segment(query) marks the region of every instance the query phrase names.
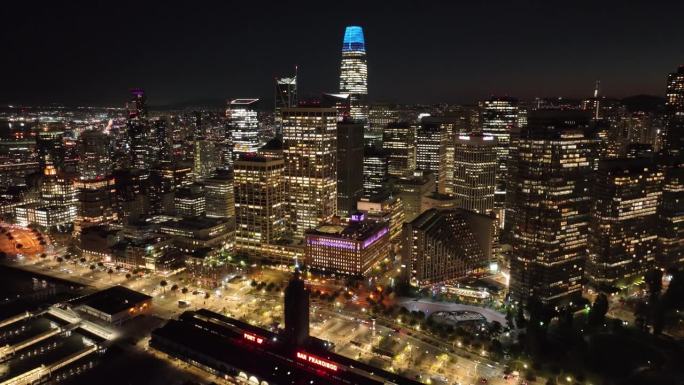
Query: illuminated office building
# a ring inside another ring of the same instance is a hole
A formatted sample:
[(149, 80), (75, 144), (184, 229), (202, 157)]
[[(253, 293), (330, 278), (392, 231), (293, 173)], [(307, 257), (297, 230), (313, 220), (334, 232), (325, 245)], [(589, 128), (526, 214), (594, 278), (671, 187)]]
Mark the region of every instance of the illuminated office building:
[(394, 244), (399, 244), (405, 217), (402, 198), (390, 195), (385, 196), (375, 196), (371, 198), (361, 198), (357, 204), (358, 211), (365, 214), (367, 219), (388, 224), (390, 241)]
[(446, 160), (446, 152), (449, 141), (448, 135), (439, 118), (433, 118), (429, 116), (422, 118), (416, 132), (416, 169), (426, 172), (430, 172), (435, 175), (437, 192), (442, 194), (445, 192), (447, 161)]
[(79, 178), (85, 180), (89, 180), (106, 177), (111, 174), (112, 166), (112, 153), (110, 145), (110, 137), (102, 131), (88, 130), (81, 133), (79, 137), (78, 148), (79, 160), (78, 164)]
[(493, 136), (488, 136), (478, 133), (468, 134), (459, 135), (455, 142), (454, 150), (453, 181), (452, 192), (459, 202), (459, 207), (483, 214), (490, 214), (494, 208), (497, 162), (496, 141)]
[(315, 229), (306, 231), (306, 262), (309, 268), (330, 273), (358, 276), (367, 276), (378, 263), (389, 256), (390, 245), (389, 238), (389, 230), (386, 223), (366, 221), (364, 213), (353, 214), (348, 225), (325, 224)]
[(616, 283), (641, 275), (655, 266), (657, 242), (657, 218), (656, 211), (662, 192), (663, 173), (652, 159), (617, 159), (600, 161), (593, 187), (593, 200), (589, 230), (589, 257), (587, 263), (587, 277), (589, 282), (599, 290), (609, 290), (615, 287)]
[(384, 130), (383, 139), (383, 149), (387, 151), (388, 171), (389, 175), (400, 177), (412, 174), (416, 167), (416, 143), (415, 141), (416, 131), (415, 127), (405, 122), (389, 123)]
[(423, 174), (419, 174), (397, 179), (394, 183), (394, 187), (396, 194), (403, 202), (406, 221), (411, 221), (422, 213), (423, 201), (425, 196), (435, 191), (435, 179), (433, 173)]
[(192, 186), (184, 187), (177, 190), (174, 195), (174, 209), (176, 216), (185, 217), (195, 217), (204, 215), (206, 212), (206, 200), (204, 192), (200, 185), (193, 185)]
[(260, 145), (258, 137), (259, 135), (259, 122), (256, 108), (260, 99), (235, 99), (230, 101), (226, 114), (232, 142), (232, 159), (236, 159), (239, 155), (243, 154), (256, 153)]
[(369, 120), (368, 129), (364, 132), (364, 136), (366, 145), (371, 145), (382, 146), (383, 134), (384, 129), (388, 124), (397, 122), (399, 119), (399, 112), (396, 106), (388, 104), (382, 104), (378, 103), (370, 105), (368, 120)]
[(193, 173), (196, 180), (202, 180), (211, 176), (217, 171), (215, 170), (222, 165), (221, 158), (221, 153), (222, 147), (212, 140), (199, 139), (194, 141)]
[(658, 216), (659, 220), (658, 227), (659, 231), (658, 238), (659, 245), (658, 256), (658, 264), (662, 267), (680, 267), (684, 266), (684, 166), (681, 163), (669, 166), (664, 168), (665, 176), (663, 187), (663, 192), (660, 206), (658, 210)]
[(278, 242), (284, 237), (286, 229), (285, 216), (285, 194), (283, 174), (284, 168), (284, 160), (279, 158), (268, 158), (258, 155), (246, 155), (236, 160), (234, 164), (236, 232), (236, 250), (254, 256), (262, 257), (262, 246)]
[(684, 163), (683, 159), (684, 133), (684, 66), (680, 66), (676, 72), (669, 74), (667, 85), (665, 115), (665, 127), (663, 135), (662, 156), (661, 162), (664, 167), (665, 177), (663, 188), (663, 194), (658, 214), (659, 220), (659, 243), (658, 262), (660, 266), (665, 267), (675, 266), (680, 267), (684, 266)]
[(362, 171), (364, 166), (364, 156), (363, 133), (364, 129), (363, 124), (350, 121), (344, 120), (337, 123), (337, 215), (341, 217), (348, 217), (352, 212), (356, 211), (356, 202), (363, 196), (364, 186), (364, 175)]
[(669, 73), (667, 81), (665, 115), (665, 125), (663, 135), (663, 150), (668, 154), (672, 156), (681, 155), (684, 150), (684, 64), (678, 68), (677, 72)]
[(402, 262), (405, 266), (403, 279), (414, 286), (425, 287), (455, 280), (483, 270), (489, 262), (492, 240), (491, 235), (492, 219), (487, 216), (462, 210), (445, 210), (431, 209), (423, 213), (412, 221), (405, 223), (403, 229)]
[(364, 147), (363, 162), (363, 192), (365, 197), (372, 197), (380, 194), (387, 189), (388, 173), (388, 160), (387, 151), (374, 145)]
[(305, 230), (315, 228), (320, 224), (328, 221), (337, 213), (337, 111), (332, 108), (308, 107), (283, 108), (283, 151), (285, 163), (284, 175), (286, 192), (287, 214), (295, 239), (303, 239)]
[(360, 120), (367, 124), (368, 118), (368, 103), (367, 98), (368, 92), (367, 83), (368, 75), (366, 57), (366, 50), (364, 36), (362, 28), (358, 26), (348, 26), (345, 30), (343, 41), (340, 80), (340, 93), (346, 93), (350, 94), (351, 100), (351, 117), (356, 120)]
[(482, 131), (485, 135), (492, 136), (496, 139), (497, 163), (497, 169), (495, 199), (495, 207), (499, 209), (503, 208), (506, 198), (507, 164), (509, 157), (509, 152), (511, 131), (518, 126), (519, 107), (515, 99), (507, 98), (493, 97), (481, 103), (481, 123)]
[(130, 160), (130, 166), (142, 170), (147, 170), (155, 163), (157, 154), (155, 142), (156, 139), (151, 128), (148, 119), (148, 114), (145, 94), (143, 90), (134, 88), (131, 92), (131, 99), (127, 105), (128, 113), (127, 128), (128, 144)]
[(592, 167), (596, 153), (597, 143), (589, 129), (589, 115), (581, 111), (561, 110), (537, 110), (529, 113), (527, 126), (514, 134), (514, 144), (510, 159), (510, 176), (509, 203), (512, 207), (513, 216), (512, 220), (511, 292), (513, 300), (525, 303), (530, 296), (537, 298), (545, 303), (565, 303), (581, 296), (585, 262), (587, 257), (588, 229), (591, 203), (590, 188)]
[(101, 178), (85, 180), (81, 179), (74, 180), (74, 186), (77, 191), (78, 197), (77, 214), (74, 223), (74, 229), (76, 233), (80, 233), (83, 228), (111, 223), (117, 218), (114, 208), (115, 188), (115, 183), (113, 177), (99, 177)]
[(63, 141), (64, 139), (64, 133), (61, 127), (59, 128), (49, 125), (36, 134), (36, 150), (38, 158), (39, 172), (45, 172), (46, 168), (50, 165), (54, 166), (60, 172), (64, 170), (66, 153)]
[(206, 214), (209, 217), (235, 218), (235, 202), (233, 178), (229, 171), (220, 170), (217, 174), (203, 181), (205, 188)]

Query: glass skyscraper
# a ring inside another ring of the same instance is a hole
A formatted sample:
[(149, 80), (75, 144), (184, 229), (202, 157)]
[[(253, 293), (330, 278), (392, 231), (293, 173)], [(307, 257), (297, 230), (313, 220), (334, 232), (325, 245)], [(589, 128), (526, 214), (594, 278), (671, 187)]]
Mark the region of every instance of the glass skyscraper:
[(233, 159), (237, 158), (241, 154), (256, 153), (260, 145), (258, 138), (259, 125), (256, 108), (259, 99), (235, 99), (230, 101), (228, 110), (226, 112), (232, 140), (233, 148)]
[(343, 42), (340, 81), (340, 93), (346, 93), (350, 94), (351, 102), (351, 112), (350, 114), (353, 119), (360, 120), (367, 122), (368, 118), (367, 85), (367, 67), (365, 43), (363, 31), (361, 27), (357, 26), (347, 26), (345, 32)]

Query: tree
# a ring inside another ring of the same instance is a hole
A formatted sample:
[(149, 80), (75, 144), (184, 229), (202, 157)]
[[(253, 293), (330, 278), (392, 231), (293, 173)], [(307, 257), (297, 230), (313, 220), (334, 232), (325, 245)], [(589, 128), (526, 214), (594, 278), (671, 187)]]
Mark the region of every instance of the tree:
[(96, 265), (95, 264), (91, 264), (89, 267), (90, 270), (93, 271), (96, 269)]
[(45, 259), (47, 258), (47, 254), (45, 253), (41, 253), (40, 256), (41, 259)]
[(86, 261), (86, 258), (82, 257), (81, 259), (80, 257), (80, 262), (83, 263), (87, 262)]
[(662, 280), (663, 272), (659, 269), (652, 269), (647, 272), (644, 277), (646, 283), (648, 287), (649, 297), (649, 301), (655, 301), (660, 296), (662, 289)]
[(132, 275), (131, 273), (128, 273), (125, 275), (126, 279), (131, 279)]
[(524, 309), (522, 305), (518, 305), (515, 321), (515, 323), (517, 328), (524, 328), (526, 325), (526, 320), (524, 314)]
[(63, 262), (63, 258), (61, 257), (57, 257), (56, 260), (57, 263), (61, 263)]
[(183, 287), (181, 290), (182, 294), (187, 294), (189, 290), (188, 289), (187, 287)]
[(179, 286), (176, 284), (175, 284), (171, 286), (171, 290), (175, 292), (176, 291), (178, 290)]
[(163, 290), (163, 292), (165, 292), (165, 288), (168, 284), (166, 280), (161, 280), (160, 282), (160, 286)]
[(609, 306), (608, 299), (606, 295), (601, 292), (596, 298), (591, 308), (589, 313), (588, 320), (588, 324), (595, 327), (601, 325), (605, 322), (605, 318), (608, 311)]
[(109, 279), (111, 280), (111, 277), (114, 271), (111, 268), (107, 270), (107, 274), (109, 275)]

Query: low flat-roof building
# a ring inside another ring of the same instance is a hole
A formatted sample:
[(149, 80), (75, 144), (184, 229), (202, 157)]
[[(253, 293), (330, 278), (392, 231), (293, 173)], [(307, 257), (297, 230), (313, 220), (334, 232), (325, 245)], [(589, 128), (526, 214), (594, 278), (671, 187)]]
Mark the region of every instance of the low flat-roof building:
[(152, 302), (152, 297), (142, 293), (120, 286), (114, 286), (109, 288), (76, 300), (74, 305), (77, 310), (112, 324), (120, 324), (141, 314), (149, 312)]
[(306, 261), (308, 266), (314, 269), (332, 273), (338, 273), (361, 276), (366, 276), (378, 262), (389, 256), (389, 229), (387, 223), (366, 221), (363, 213), (353, 214), (348, 225), (327, 224), (306, 232)]
[(174, 243), (183, 253), (188, 253), (200, 248), (232, 249), (234, 240), (234, 229), (231, 223), (228, 219), (217, 217), (215, 218), (203, 216), (169, 220), (162, 223), (160, 227), (161, 233), (170, 235), (174, 237)]

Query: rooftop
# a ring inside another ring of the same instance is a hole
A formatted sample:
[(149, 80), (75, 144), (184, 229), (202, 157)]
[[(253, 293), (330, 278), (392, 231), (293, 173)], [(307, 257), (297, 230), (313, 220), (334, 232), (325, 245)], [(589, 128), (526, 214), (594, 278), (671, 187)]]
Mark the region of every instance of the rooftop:
[(153, 299), (149, 296), (122, 286), (114, 286), (76, 300), (77, 304), (88, 306), (104, 313), (109, 314), (115, 314), (128, 309), (142, 302)]

